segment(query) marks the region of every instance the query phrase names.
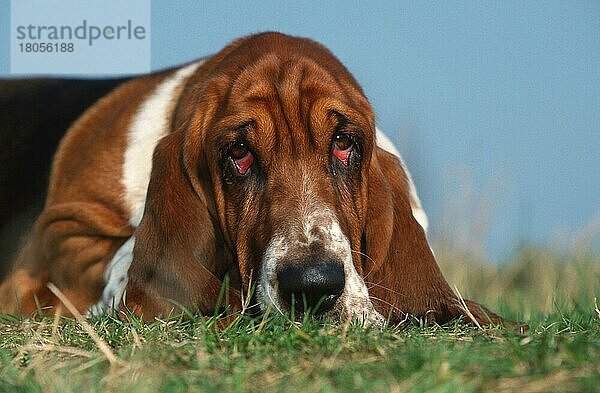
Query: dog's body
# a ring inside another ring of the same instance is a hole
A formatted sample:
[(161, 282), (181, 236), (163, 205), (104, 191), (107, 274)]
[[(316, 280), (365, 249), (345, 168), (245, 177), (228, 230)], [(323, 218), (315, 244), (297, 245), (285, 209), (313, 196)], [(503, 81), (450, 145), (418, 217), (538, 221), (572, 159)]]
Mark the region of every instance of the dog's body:
[(7, 312), (28, 314), (41, 306), (58, 306), (59, 302), (46, 286), (52, 281), (80, 311), (101, 312), (119, 305), (125, 288), (127, 306), (148, 321), (181, 306), (211, 314), (216, 309), (224, 278), (229, 277), (228, 302), (234, 309), (240, 307), (240, 293), (257, 283), (256, 300), (261, 309), (272, 307), (286, 313), (301, 296), (304, 304), (334, 318), (356, 318), (368, 322), (399, 321), (408, 314), (443, 321), (469, 314), (479, 323), (500, 322), (501, 318), (469, 301), (465, 310), (447, 284), (434, 259), (425, 235), (427, 221), (409, 174), (392, 144), (375, 128), (373, 111), (356, 81), (331, 53), (316, 42), (267, 32), (235, 41), (215, 56), (174, 69), (128, 81), (93, 106), (69, 129), (55, 156), (46, 203), (10, 275), (0, 287), (0, 308)]
[(0, 80), (0, 282), (4, 277), (11, 261), (18, 250), (19, 240), (30, 228), (42, 209), (48, 184), (48, 174), (52, 158), (60, 140), (69, 126), (87, 109), (96, 101), (127, 80), (122, 78), (97, 80), (81, 79), (61, 79), (40, 78), (36, 79), (10, 79)]

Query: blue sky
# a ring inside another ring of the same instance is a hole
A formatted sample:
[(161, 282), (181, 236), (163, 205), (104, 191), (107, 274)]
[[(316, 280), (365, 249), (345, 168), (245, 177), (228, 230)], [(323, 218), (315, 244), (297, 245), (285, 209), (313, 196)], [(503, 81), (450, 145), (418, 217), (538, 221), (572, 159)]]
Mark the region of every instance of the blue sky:
[[(492, 258), (503, 259), (521, 241), (564, 246), (595, 219), (600, 223), (600, 1), (558, 2), (459, 2), (323, 1), (262, 1), (152, 1), (151, 37), (152, 69), (160, 69), (216, 52), (234, 38), (254, 32), (273, 30), (314, 38), (329, 47), (360, 81), (375, 109), (380, 127), (396, 142), (414, 176), (432, 225), (432, 235), (439, 238), (444, 234), (465, 245), (474, 247)], [(4, 0), (0, 13), (0, 56), (0, 76), (9, 73), (8, 8)], [(598, 245), (600, 227), (592, 230)]]

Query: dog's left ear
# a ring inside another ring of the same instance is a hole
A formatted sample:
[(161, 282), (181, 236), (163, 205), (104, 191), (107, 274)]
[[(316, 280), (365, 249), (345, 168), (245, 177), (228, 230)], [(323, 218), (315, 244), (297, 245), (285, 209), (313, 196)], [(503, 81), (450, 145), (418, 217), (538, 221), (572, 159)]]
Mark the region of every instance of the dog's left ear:
[(366, 256), (363, 261), (364, 278), (376, 310), (393, 322), (397, 322), (410, 315), (442, 323), (464, 315), (466, 320), (474, 320), (481, 325), (497, 324), (503, 322), (502, 318), (476, 303), (466, 300), (464, 305), (452, 291), (437, 264), (427, 240), (425, 231), (413, 216), (410, 203), (410, 194), (409, 179), (397, 157), (377, 146), (373, 154), (369, 171), (367, 222), (363, 238), (363, 246)]

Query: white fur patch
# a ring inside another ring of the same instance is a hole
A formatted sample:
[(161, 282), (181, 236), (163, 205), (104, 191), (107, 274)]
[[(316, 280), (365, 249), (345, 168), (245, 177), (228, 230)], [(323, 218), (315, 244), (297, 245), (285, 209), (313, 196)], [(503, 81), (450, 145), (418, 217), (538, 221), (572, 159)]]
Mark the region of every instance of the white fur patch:
[(325, 210), (324, 213), (329, 216), (329, 224), (320, 228), (320, 230), (327, 234), (325, 238), (325, 248), (339, 256), (343, 259), (345, 276), (345, 288), (339, 300), (343, 306), (340, 311), (344, 317), (354, 319), (369, 324), (379, 325), (383, 324), (384, 320), (383, 316), (376, 311), (369, 297), (368, 290), (363, 279), (357, 272), (352, 259), (352, 255), (351, 246), (349, 241), (342, 231), (339, 223), (332, 212)]
[(428, 219), (427, 215), (422, 207), (421, 202), (418, 196), (412, 177), (399, 152), (395, 146), (387, 136), (378, 128), (376, 128), (376, 138), (377, 146), (394, 155), (398, 158), (403, 169), (406, 174), (409, 186), (410, 200), (411, 207), (413, 216), (426, 233), (428, 229)]
[(204, 61), (199, 61), (181, 68), (168, 77), (157, 86), (152, 94), (145, 100), (132, 120), (128, 136), (128, 144), (124, 157), (123, 173), (121, 181), (125, 190), (125, 199), (130, 215), (129, 223), (134, 227), (138, 226), (142, 218), (152, 166), (152, 158), (154, 150), (160, 139), (168, 133), (170, 120), (178, 97), (186, 81)]
[(136, 238), (132, 236), (119, 248), (107, 266), (104, 275), (106, 285), (99, 301), (88, 309), (88, 315), (100, 315), (112, 309), (118, 309), (124, 293), (128, 280), (128, 270), (133, 259), (133, 250)]
[[(129, 224), (134, 228), (138, 226), (142, 218), (152, 166), (152, 158), (154, 150), (160, 139), (169, 133), (169, 123), (174, 107), (186, 81), (204, 61), (199, 61), (181, 68), (163, 80), (140, 106), (136, 114), (132, 119), (128, 133), (127, 147), (124, 153), (124, 161), (121, 181), (125, 191), (124, 199), (129, 212)], [(133, 259), (133, 248), (136, 239), (132, 236), (121, 246), (107, 266), (104, 275), (106, 285), (99, 301), (88, 309), (88, 315), (99, 315), (113, 308), (118, 308), (128, 281), (128, 270)]]
[(259, 282), (257, 286), (257, 295), (260, 301), (259, 304), (263, 311), (268, 307), (272, 307), (282, 314), (284, 308), (279, 296), (278, 287), (278, 283), (276, 273), (277, 264), (287, 256), (288, 251), (287, 240), (282, 236), (274, 236), (271, 240), (263, 257)]

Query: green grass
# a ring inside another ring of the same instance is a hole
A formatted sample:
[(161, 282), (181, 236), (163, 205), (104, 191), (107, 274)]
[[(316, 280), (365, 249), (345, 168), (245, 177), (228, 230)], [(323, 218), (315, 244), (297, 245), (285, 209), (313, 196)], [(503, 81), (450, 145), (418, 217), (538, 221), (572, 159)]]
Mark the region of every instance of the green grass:
[(271, 315), (253, 319), (242, 316), (223, 329), (214, 329), (214, 321), (172, 319), (145, 325), (135, 320), (124, 322), (107, 316), (88, 321), (117, 358), (111, 362), (78, 322), (70, 319), (30, 319), (23, 322), (7, 316), (0, 318), (0, 391), (55, 392), (108, 391), (112, 392), (295, 391), (354, 391), (358, 392), (421, 391), (597, 391), (600, 386), (600, 316), (594, 308), (594, 295), (600, 297), (600, 262), (586, 257), (568, 264), (542, 256), (524, 253), (511, 263), (498, 267), (468, 262), (451, 265), (442, 262), (450, 282), (458, 282), (463, 295), (482, 300), (506, 317), (526, 321), (531, 327), (525, 335), (504, 328), (481, 331), (460, 321), (444, 326), (425, 326), (414, 320), (406, 327), (364, 328), (355, 324), (333, 324), (312, 319), (297, 323)]

